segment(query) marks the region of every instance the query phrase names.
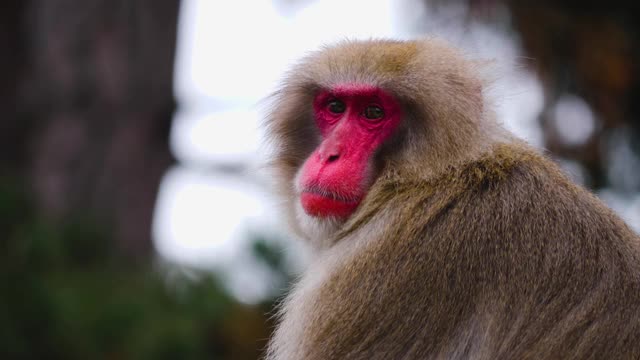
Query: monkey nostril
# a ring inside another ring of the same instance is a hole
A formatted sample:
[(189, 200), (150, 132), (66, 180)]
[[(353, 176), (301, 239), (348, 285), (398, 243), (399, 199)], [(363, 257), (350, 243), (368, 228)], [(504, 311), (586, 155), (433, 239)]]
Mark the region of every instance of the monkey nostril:
[(340, 155), (335, 154), (334, 155), (330, 155), (327, 160), (328, 163), (334, 162), (334, 161), (338, 160), (339, 156)]

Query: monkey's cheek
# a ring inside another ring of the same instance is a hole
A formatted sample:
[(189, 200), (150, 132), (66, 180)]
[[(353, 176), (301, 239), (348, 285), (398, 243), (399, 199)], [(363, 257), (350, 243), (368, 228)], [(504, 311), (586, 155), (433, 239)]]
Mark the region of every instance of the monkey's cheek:
[(317, 194), (307, 192), (303, 192), (300, 197), (302, 207), (307, 214), (311, 216), (324, 218), (326, 217), (347, 218), (356, 210), (359, 205), (360, 201), (352, 202), (346, 202), (330, 198)]

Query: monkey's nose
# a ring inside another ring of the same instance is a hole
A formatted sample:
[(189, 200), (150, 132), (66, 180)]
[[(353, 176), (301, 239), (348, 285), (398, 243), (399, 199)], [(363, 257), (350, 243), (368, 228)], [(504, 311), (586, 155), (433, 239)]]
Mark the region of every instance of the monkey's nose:
[(342, 151), (342, 147), (340, 143), (334, 138), (329, 138), (324, 141), (320, 146), (317, 152), (318, 156), (318, 161), (324, 164), (329, 164), (334, 162), (340, 158)]
[(339, 159), (339, 154), (332, 154), (327, 157), (327, 163), (331, 163)]

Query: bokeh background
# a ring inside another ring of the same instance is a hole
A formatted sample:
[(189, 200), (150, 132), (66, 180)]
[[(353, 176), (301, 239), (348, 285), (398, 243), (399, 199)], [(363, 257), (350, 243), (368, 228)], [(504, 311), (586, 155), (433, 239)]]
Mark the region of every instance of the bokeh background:
[(259, 359), (273, 326), (273, 307), (308, 260), (306, 250), (290, 238), (277, 212), (277, 200), (270, 196), (271, 179), (262, 165), (266, 157), (260, 125), (264, 99), (294, 60), (323, 44), (349, 38), (387, 37), (405, 39), (428, 36), (444, 37), (473, 57), (491, 60), (490, 72), (495, 81), (489, 90), (499, 117), (506, 127), (552, 156), (573, 178), (593, 191), (640, 231), (640, 38), (637, 5), (631, 1), (587, 2), (583, 1), (415, 0), (12, 0), (0, 4), (0, 359)]

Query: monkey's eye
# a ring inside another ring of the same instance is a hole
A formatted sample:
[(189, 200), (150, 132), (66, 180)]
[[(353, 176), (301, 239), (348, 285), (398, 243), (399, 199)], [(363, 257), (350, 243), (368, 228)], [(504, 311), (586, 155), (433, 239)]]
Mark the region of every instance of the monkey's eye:
[(346, 109), (346, 107), (345, 103), (339, 100), (335, 99), (330, 101), (327, 105), (328, 108), (331, 113), (338, 114), (344, 113)]
[(367, 119), (372, 120), (379, 120), (383, 118), (384, 116), (384, 112), (382, 108), (378, 106), (372, 105), (366, 107), (364, 111), (364, 115)]

